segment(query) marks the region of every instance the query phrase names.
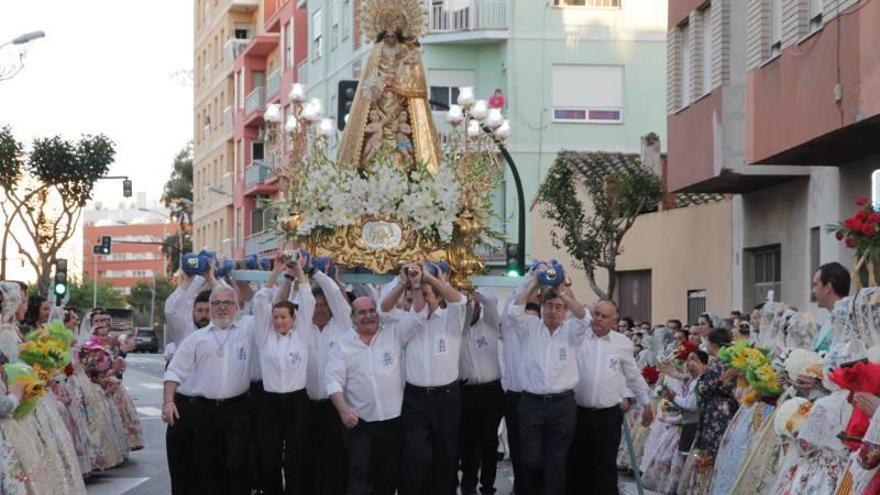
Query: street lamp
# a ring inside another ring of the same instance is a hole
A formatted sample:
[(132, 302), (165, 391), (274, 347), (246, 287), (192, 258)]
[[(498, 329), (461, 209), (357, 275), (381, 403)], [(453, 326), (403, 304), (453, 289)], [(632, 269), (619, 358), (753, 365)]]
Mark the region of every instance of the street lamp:
[(0, 49), (10, 45), (19, 46), (18, 55), (18, 60), (8, 66), (0, 63), (0, 81), (10, 79), (23, 69), (24, 65), (24, 58), (27, 52), (25, 45), (34, 40), (45, 37), (44, 31), (35, 31), (23, 34), (11, 40), (0, 45)]

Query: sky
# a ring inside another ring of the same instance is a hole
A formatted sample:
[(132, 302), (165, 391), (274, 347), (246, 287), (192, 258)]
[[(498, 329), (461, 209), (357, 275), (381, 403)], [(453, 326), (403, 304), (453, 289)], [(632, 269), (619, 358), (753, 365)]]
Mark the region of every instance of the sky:
[[(59, 134), (73, 140), (84, 134), (105, 134), (116, 143), (116, 160), (108, 175), (128, 175), (133, 181), (133, 191), (146, 193), (148, 202), (157, 201), (170, 174), (175, 153), (192, 139), (192, 86), (174, 73), (191, 70), (193, 53), (193, 6), (190, 0), (44, 0), (36, 1), (0, 0), (0, 45), (28, 31), (43, 30), (47, 36), (29, 44), (24, 69), (11, 79), (0, 82), (0, 126), (8, 124), (19, 139), (27, 144), (34, 138)], [(106, 206), (114, 206), (123, 200), (121, 181), (107, 181), (97, 186), (95, 198)]]

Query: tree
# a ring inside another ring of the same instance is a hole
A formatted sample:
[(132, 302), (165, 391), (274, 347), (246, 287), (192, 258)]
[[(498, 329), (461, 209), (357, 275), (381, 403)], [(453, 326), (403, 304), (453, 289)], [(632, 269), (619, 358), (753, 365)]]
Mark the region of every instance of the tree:
[[(4, 258), (9, 237), (16, 244), (21, 254), (36, 271), (39, 293), (46, 294), (50, 283), (51, 269), (56, 261), (58, 251), (73, 237), (83, 208), (92, 195), (95, 183), (107, 172), (115, 157), (114, 143), (103, 135), (86, 135), (76, 142), (66, 140), (59, 136), (35, 139), (29, 152), (16, 140), (9, 126), (0, 128), (0, 181), (5, 197), (0, 206), (6, 218), (1, 249)], [(0, 278), (5, 278), (5, 262), (0, 269)], [(14, 226), (22, 226), (18, 231)]]
[[(91, 279), (81, 282), (73, 280), (69, 285), (70, 298), (68, 304), (82, 311), (87, 311), (93, 307), (93, 293), (94, 281)], [(115, 288), (110, 284), (105, 282), (98, 282), (97, 299), (96, 307), (122, 309), (128, 307), (123, 293)]]
[(174, 159), (172, 173), (165, 185), (162, 200), (165, 206), (171, 209), (171, 216), (180, 223), (181, 228), (185, 230), (192, 222), (193, 178), (193, 159), (192, 144), (191, 142), (178, 152)]
[(172, 273), (180, 267), (180, 258), (182, 253), (193, 252), (192, 237), (186, 233), (182, 233), (181, 236), (175, 235), (168, 236), (164, 240), (162, 248), (163, 253), (167, 256), (170, 261), (170, 269)]
[(155, 278), (155, 301), (153, 298), (153, 281), (139, 280), (131, 289), (131, 291), (127, 298), (127, 302), (135, 312), (135, 326), (149, 326), (151, 306), (153, 308), (154, 318), (154, 324), (164, 324), (164, 316), (163, 303), (174, 290), (175, 286), (166, 278)]
[[(655, 210), (662, 195), (662, 182), (654, 171), (642, 165), (639, 156), (599, 152), (580, 153), (567, 151), (560, 153), (539, 191), (538, 200), (542, 207), (542, 215), (554, 223), (556, 228), (551, 233), (551, 240), (555, 248), (564, 248), (574, 259), (576, 268), (583, 269), (593, 291), (602, 299), (612, 299), (616, 286), (616, 261), (621, 252), (622, 239), (640, 214)], [(597, 269), (607, 270), (608, 282), (604, 289), (599, 287), (596, 280)], [(587, 203), (581, 200), (580, 191), (586, 192)]]

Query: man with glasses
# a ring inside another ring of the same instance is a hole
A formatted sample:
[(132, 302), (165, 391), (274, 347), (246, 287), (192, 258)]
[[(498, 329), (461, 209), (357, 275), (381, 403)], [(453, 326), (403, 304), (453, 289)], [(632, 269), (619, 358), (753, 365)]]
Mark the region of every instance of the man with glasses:
[[(227, 285), (219, 284), (212, 292), (210, 298), (210, 324), (184, 339), (174, 356), (165, 375), (164, 399), (162, 417), (172, 428), (178, 421), (190, 419), (195, 426), (193, 444), (169, 447), (177, 453), (188, 450), (194, 463), (189, 467), (194, 476), (185, 493), (249, 494), (248, 452), (250, 434), (249, 407), (250, 368), (252, 358), (253, 332), (250, 319), (237, 319), (239, 303), (236, 291)], [(182, 412), (176, 404), (184, 401), (188, 405)]]

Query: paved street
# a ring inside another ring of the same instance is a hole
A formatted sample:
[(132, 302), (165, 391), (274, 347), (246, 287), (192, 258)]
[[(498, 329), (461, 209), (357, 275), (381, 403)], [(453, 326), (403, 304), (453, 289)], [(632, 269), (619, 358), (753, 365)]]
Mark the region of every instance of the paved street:
[[(156, 495), (169, 493), (170, 488), (164, 446), (165, 426), (160, 417), (162, 400), (162, 374), (164, 370), (164, 361), (162, 355), (142, 354), (130, 354), (127, 359), (128, 369), (125, 375), (124, 384), (131, 394), (143, 424), (146, 447), (142, 450), (131, 454), (129, 460), (122, 466), (109, 471), (91, 476), (87, 481), (88, 495)], [(513, 480), (510, 462), (505, 460), (500, 463), (497, 485), (499, 495), (505, 495), (511, 493)], [(635, 486), (629, 479), (622, 479), (627, 494), (637, 494)]]

